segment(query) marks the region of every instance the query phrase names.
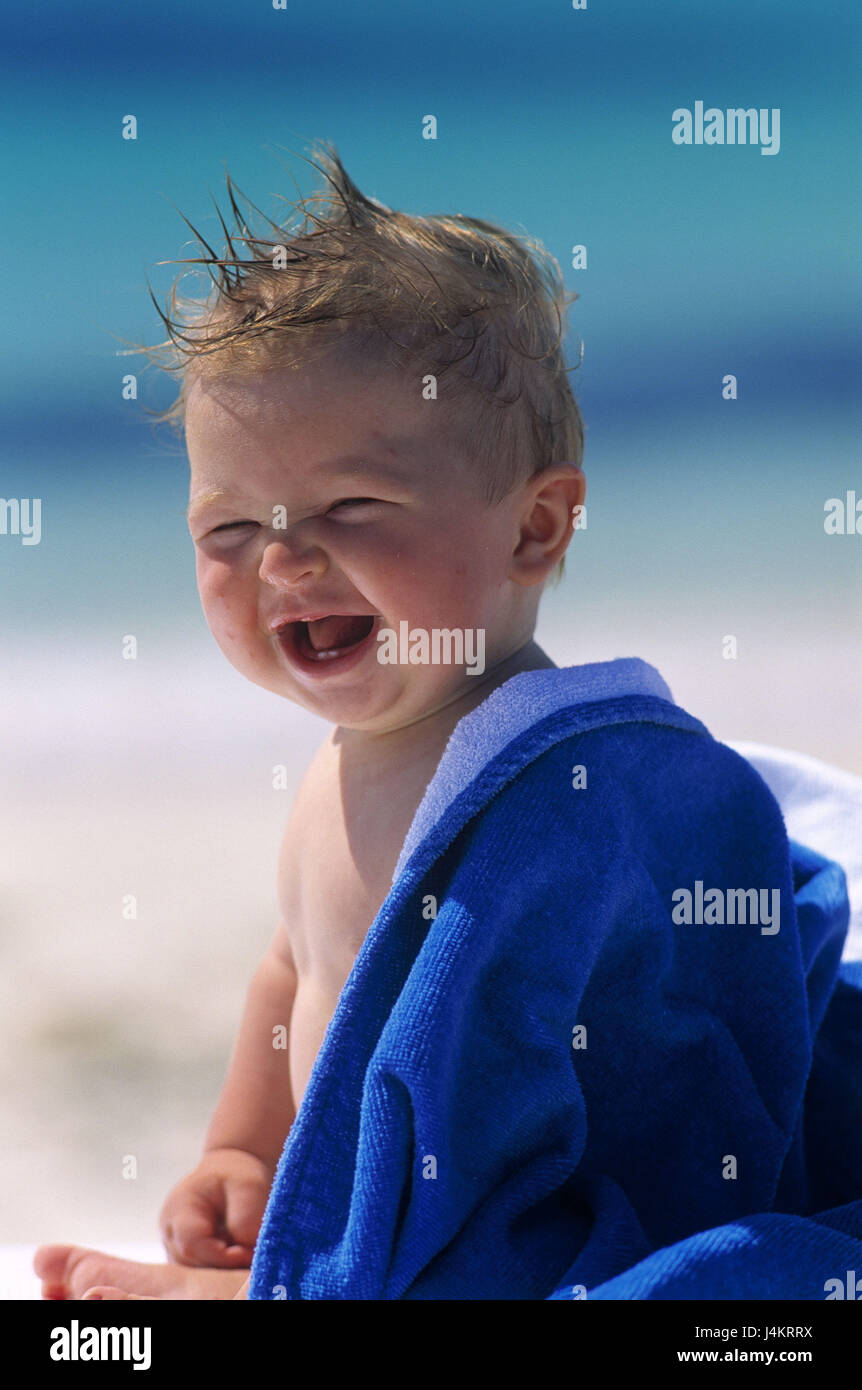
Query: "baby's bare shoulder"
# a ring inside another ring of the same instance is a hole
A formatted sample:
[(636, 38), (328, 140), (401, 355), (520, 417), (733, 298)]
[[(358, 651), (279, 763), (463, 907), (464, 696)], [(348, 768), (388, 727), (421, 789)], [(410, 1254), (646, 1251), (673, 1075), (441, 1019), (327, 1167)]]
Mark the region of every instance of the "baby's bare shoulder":
[(318, 750), (305, 772), (296, 791), (286, 821), (279, 854), (279, 878), (298, 873), (305, 854), (318, 843), (322, 828), (333, 815), (335, 791), (331, 782), (329, 749), (326, 741)]
[(368, 775), (356, 775), (345, 763), (343, 752), (330, 738), (319, 748), (297, 791), (284, 832), (279, 859), (279, 898), (282, 914), (300, 957), (309, 959), (329, 945), (338, 952), (345, 943), (354, 955), (391, 885), (393, 870), (420, 791), (414, 788), (404, 800), (405, 775), (403, 768), (387, 782), (374, 767)]

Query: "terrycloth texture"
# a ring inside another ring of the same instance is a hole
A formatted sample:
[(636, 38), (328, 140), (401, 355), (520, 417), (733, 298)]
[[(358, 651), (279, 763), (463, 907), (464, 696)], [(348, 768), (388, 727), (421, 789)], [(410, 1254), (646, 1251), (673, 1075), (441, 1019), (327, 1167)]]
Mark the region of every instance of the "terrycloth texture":
[(789, 836), (841, 864), (846, 876), (851, 917), (843, 960), (862, 960), (862, 778), (807, 755), (750, 742), (733, 742), (728, 743), (757, 769), (778, 801)]
[[(825, 1297), (823, 1280), (862, 1265), (862, 980), (836, 982), (848, 913), (843, 870), (788, 840), (776, 801), (755, 769), (677, 707), (657, 673), (640, 661), (517, 675), (457, 725), (410, 831), (399, 870), (345, 985), (273, 1183), (252, 1269), (251, 1298), (328, 1299), (542, 1299), (586, 1294), (602, 1298)], [(701, 889), (779, 891), (780, 924), (678, 924), (672, 917), (677, 889), (695, 893)]]

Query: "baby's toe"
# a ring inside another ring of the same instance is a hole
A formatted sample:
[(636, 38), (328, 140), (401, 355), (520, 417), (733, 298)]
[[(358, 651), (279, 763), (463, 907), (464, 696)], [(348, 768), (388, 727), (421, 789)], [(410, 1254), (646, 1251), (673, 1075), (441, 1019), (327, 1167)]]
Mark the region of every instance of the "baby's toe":
[(71, 1245), (41, 1246), (34, 1258), (34, 1270), (42, 1281), (42, 1296), (46, 1299), (81, 1299), (85, 1291), (96, 1286), (116, 1286), (127, 1281), (117, 1277), (129, 1263), (88, 1248)]
[(49, 1244), (41, 1246), (36, 1250), (33, 1261), (33, 1268), (36, 1275), (42, 1282), (42, 1296), (47, 1299), (62, 1299), (68, 1297), (67, 1282), (68, 1274), (73, 1254), (79, 1248), (68, 1244)]

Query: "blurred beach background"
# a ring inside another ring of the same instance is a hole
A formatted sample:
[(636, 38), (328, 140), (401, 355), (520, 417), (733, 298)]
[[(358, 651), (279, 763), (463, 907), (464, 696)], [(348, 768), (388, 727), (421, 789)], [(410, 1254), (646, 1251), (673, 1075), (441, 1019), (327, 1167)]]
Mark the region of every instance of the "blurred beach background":
[[(639, 655), (660, 668), (676, 699), (721, 738), (773, 743), (862, 774), (862, 535), (827, 536), (823, 504), (862, 487), (860, 459), (860, 13), (855, 2), (784, 0), (567, 5), (512, 2), (291, 5), (150, 1), (142, 8), (91, 0), (85, 14), (51, 1), (36, 14), (21, 7), (6, 16), (2, 64), (5, 192), (1, 495), (43, 499), (41, 544), (1, 535), (0, 809), (0, 1241), (150, 1239), (167, 1189), (195, 1162), (228, 1057), (249, 975), (275, 924), (274, 859), (291, 794), (326, 726), (240, 678), (216, 650), (199, 610), (185, 521), (186, 467), (181, 443), (142, 414), (173, 400), (173, 383), (116, 349), (163, 336), (145, 281), (163, 298), (177, 270), (155, 262), (194, 254), (177, 208), (221, 247), (211, 193), (225, 206), (223, 167), (267, 214), (320, 179), (298, 156), (315, 137), (331, 140), (364, 192), (412, 213), (463, 211), (539, 237), (581, 297), (571, 310), (569, 361), (585, 355), (572, 380), (587, 423), (588, 528), (575, 534), (564, 582), (545, 599), (537, 637), (559, 665)], [(781, 153), (750, 147), (676, 147), (670, 137), (673, 109), (714, 105), (781, 109)], [(121, 378), (139, 373), (139, 401), (122, 400)], [(739, 400), (722, 400), (724, 374), (739, 377)], [(588, 270), (571, 268), (571, 247), (588, 246)], [(424, 115), (438, 117), (438, 140), (421, 139)], [(274, 765), (288, 767), (290, 787), (272, 790)], [(137, 116), (138, 140), (120, 138), (125, 115)], [(122, 660), (124, 635), (137, 636), (138, 660)], [(721, 656), (727, 634), (738, 639), (737, 660)]]

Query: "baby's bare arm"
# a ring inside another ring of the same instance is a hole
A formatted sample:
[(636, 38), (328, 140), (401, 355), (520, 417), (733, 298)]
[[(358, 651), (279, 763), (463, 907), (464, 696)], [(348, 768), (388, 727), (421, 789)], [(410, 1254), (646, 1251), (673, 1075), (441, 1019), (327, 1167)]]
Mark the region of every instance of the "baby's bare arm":
[(296, 1112), (292, 1095), (289, 1058), (290, 1021), (296, 992), (297, 974), (285, 926), (280, 924), (251, 981), (225, 1084), (208, 1129), (204, 1146), (205, 1152), (215, 1149), (237, 1149), (252, 1154), (274, 1170)]
[(224, 1087), (208, 1129), (201, 1161), (169, 1194), (161, 1211), (161, 1228), (168, 1253), (177, 1263), (237, 1268), (248, 1268), (277, 1161), (296, 1112), (291, 1089), (288, 1043), (297, 976), (285, 928), (280, 924), (253, 977)]

